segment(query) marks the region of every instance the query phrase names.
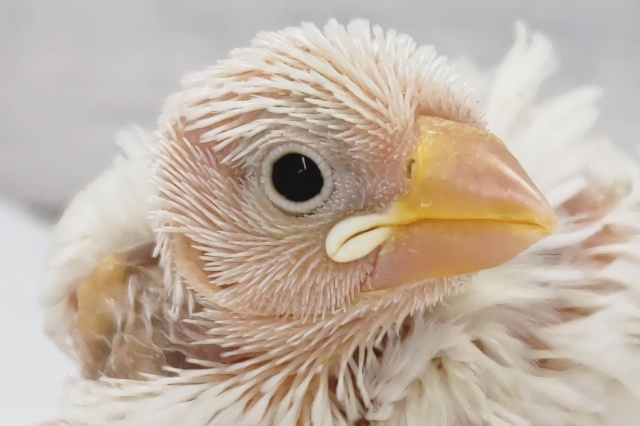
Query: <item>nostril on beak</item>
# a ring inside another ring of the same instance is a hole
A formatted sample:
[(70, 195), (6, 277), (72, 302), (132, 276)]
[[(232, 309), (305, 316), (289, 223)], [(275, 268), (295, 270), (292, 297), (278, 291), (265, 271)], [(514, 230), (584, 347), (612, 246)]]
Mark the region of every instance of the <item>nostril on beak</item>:
[(414, 175), (416, 164), (415, 166), (416, 163), (414, 159), (410, 159), (408, 163), (407, 164), (406, 172), (409, 179), (412, 179)]

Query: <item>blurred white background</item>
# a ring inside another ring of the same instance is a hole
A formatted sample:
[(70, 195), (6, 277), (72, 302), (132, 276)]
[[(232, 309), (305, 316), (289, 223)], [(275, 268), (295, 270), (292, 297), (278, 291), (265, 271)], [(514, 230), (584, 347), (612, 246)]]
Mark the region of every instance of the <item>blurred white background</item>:
[[(233, 47), (244, 46), (258, 30), (271, 30), (309, 20), (321, 25), (333, 16), (343, 21), (361, 16), (381, 25), (411, 34), (418, 42), (434, 44), (440, 52), (452, 57), (465, 55), (488, 67), (500, 59), (513, 41), (513, 23), (519, 19), (554, 39), (560, 58), (560, 70), (547, 89), (564, 89), (591, 83), (604, 88), (600, 129), (630, 150), (640, 143), (640, 128), (637, 124), (640, 110), (640, 2), (636, 0), (541, 0), (525, 2), (512, 0), (406, 1), (391, 0), (253, 1), (215, 1), (111, 0), (106, 2), (39, 0), (0, 0), (0, 197), (8, 201), (0, 203), (0, 271), (4, 279), (0, 310), (0, 339), (3, 367), (0, 371), (0, 424), (24, 425), (52, 414), (54, 391), (70, 368), (39, 333), (35, 290), (47, 240), (49, 224), (72, 195), (109, 162), (114, 152), (113, 135), (132, 122), (152, 129), (164, 98), (178, 88), (178, 80), (184, 72), (210, 65)], [(44, 218), (42, 223), (26, 216), (13, 205), (25, 207)]]

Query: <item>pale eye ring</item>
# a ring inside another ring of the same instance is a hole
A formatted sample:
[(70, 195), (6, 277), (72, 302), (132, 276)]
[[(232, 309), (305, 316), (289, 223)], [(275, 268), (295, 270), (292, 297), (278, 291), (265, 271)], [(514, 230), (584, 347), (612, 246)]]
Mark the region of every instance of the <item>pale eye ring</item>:
[(316, 151), (302, 144), (291, 143), (278, 146), (266, 155), (262, 163), (262, 178), (267, 196), (273, 204), (285, 212), (292, 214), (309, 214), (324, 204), (332, 194), (334, 186), (333, 171), (325, 159)]

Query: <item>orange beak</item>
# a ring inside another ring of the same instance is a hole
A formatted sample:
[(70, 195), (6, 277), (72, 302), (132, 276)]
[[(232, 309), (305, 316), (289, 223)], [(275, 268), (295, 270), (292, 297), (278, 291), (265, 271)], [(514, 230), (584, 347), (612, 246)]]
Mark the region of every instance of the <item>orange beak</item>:
[(371, 284), (374, 290), (402, 286), (427, 279), (466, 274), (497, 266), (511, 259), (539, 240), (553, 233), (556, 227), (556, 218), (552, 208), (502, 142), (492, 134), (471, 126), (435, 117), (420, 117), (420, 138), (412, 156), (413, 172), (409, 190), (383, 213), (350, 217), (335, 225), (326, 239), (326, 251), (330, 258), (341, 263), (358, 260), (380, 248)]

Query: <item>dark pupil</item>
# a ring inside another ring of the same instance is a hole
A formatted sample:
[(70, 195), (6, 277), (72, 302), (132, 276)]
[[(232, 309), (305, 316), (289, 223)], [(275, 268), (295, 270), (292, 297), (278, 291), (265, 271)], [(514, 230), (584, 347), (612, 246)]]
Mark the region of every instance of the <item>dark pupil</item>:
[(279, 193), (290, 201), (299, 202), (303, 202), (311, 199), (321, 192), (323, 185), (323, 178), (320, 170), (315, 162), (309, 158), (303, 155), (294, 153), (284, 155), (273, 164), (272, 175), (272, 179), (274, 187)]

